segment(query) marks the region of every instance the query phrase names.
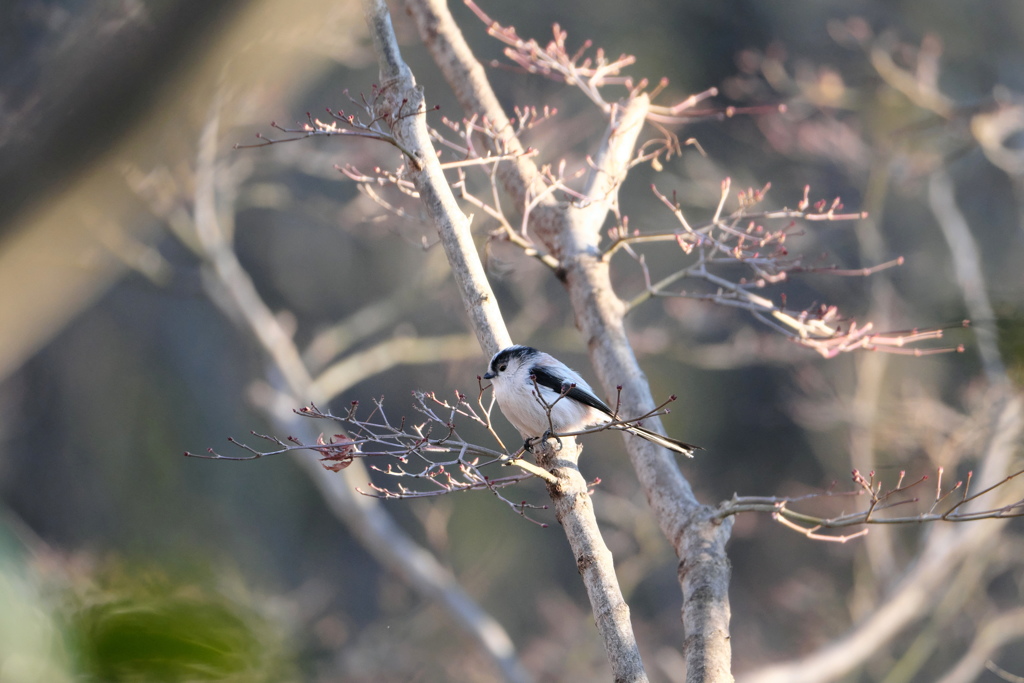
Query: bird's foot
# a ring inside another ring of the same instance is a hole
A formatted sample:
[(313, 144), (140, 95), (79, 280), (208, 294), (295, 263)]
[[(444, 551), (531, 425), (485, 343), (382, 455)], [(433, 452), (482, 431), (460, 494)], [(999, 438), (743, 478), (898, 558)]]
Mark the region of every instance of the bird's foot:
[(544, 434), (541, 438), (542, 443), (547, 441), (550, 439), (554, 439), (557, 443), (556, 452), (562, 450), (563, 445), (561, 439), (553, 434), (550, 430), (546, 430)]

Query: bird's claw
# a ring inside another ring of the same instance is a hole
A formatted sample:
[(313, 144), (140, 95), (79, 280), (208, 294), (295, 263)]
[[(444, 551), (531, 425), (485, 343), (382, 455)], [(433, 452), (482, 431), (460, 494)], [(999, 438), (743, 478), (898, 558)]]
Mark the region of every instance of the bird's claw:
[(534, 448), (536, 445), (545, 443), (550, 439), (554, 439), (557, 443), (556, 451), (562, 450), (563, 445), (561, 439), (548, 430), (540, 437), (532, 437), (525, 440), (523, 447), (523, 452), (528, 451), (532, 453)]
[(556, 451), (562, 450), (563, 445), (561, 439), (553, 434), (550, 430), (546, 430), (544, 434), (541, 438), (541, 443), (547, 442), (548, 440), (553, 438), (557, 443), (557, 447)]

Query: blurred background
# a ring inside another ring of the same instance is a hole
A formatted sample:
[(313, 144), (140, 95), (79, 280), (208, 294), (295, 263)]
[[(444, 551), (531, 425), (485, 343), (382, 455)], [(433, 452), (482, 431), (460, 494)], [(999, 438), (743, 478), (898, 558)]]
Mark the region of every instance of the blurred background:
[[(400, 157), (386, 145), (334, 138), (234, 150), (327, 108), (350, 110), (378, 79), (360, 8), (355, 0), (120, 1), (12, 0), (0, 11), (0, 680), (490, 681), (503, 674), (472, 635), (363, 532), (381, 514), (432, 554), (507, 632), (528, 675), (537, 680), (601, 680), (607, 669), (571, 553), (551, 511), (534, 511), (532, 525), (487, 492), (375, 504), (350, 493), (369, 473), (328, 473), (311, 453), (234, 463), (183, 458), (183, 451), (235, 454), (226, 438), (331, 430), (297, 421), (290, 411), (321, 395), (336, 409), (384, 396), (390, 417), (411, 413), (413, 390), (474, 393), (487, 361), (471, 336), (441, 249), (412, 202), (403, 217), (388, 213), (334, 167), (396, 167)], [(825, 302), (882, 330), (952, 326), (988, 311), (972, 330), (954, 329), (936, 347), (965, 346), (965, 353), (914, 357), (863, 352), (827, 360), (792, 344), (739, 311), (684, 298), (650, 302), (629, 317), (633, 340), (657, 397), (680, 395), (665, 423), (669, 433), (707, 449), (680, 466), (707, 504), (738, 495), (793, 495), (848, 484), (851, 467), (916, 478), (941, 466), (963, 478), (990, 439), (998, 359), (982, 349), (995, 343), (1014, 378), (1024, 347), (1021, 205), (1024, 109), (1024, 4), (1008, 0), (971, 4), (948, 0), (725, 2), (582, 2), (481, 4), (492, 17), (545, 44), (555, 22), (568, 31), (570, 49), (589, 39), (611, 54), (636, 54), (631, 76), (670, 80), (662, 104), (717, 86), (720, 96), (701, 105), (710, 115), (674, 131), (697, 142), (659, 171), (638, 166), (621, 193), (623, 211), (637, 230), (673, 229), (673, 218), (648, 190), (675, 192), (691, 222), (713, 215), (725, 176), (735, 188), (770, 188), (767, 207), (796, 206), (804, 193), (870, 213), (866, 221), (809, 224), (786, 245), (821, 262), (854, 270), (903, 256), (906, 264), (865, 279), (811, 273), (765, 291), (799, 309)], [(739, 516), (731, 545), (734, 655), (738, 672), (812, 653), (875, 609), (926, 542), (927, 529), (900, 529), (845, 544), (816, 542), (774, 524), (768, 516)], [(682, 681), (677, 561), (648, 511), (617, 437), (598, 435), (585, 442), (584, 475), (601, 479), (595, 498), (653, 681)], [(928, 610), (846, 681), (933, 681), (957, 662), (985, 623), (1022, 602), (1022, 526), (1003, 525), (997, 552)], [(490, 245), (487, 263), (515, 340), (551, 351), (593, 379), (561, 285), (544, 267), (502, 245)], [(557, 106), (559, 115), (528, 134), (542, 161), (579, 167), (601, 138), (603, 118), (578, 91), (506, 68), (488, 69), (505, 106)], [(407, 60), (426, 90), (432, 125), (463, 116), (403, 12), (392, 6)], [(501, 59), (501, 46), (460, 2), (451, 8), (480, 59)], [(622, 254), (615, 261), (618, 293), (629, 300), (645, 287), (637, 262)], [(262, 305), (264, 340), (221, 279), (227, 272)], [(290, 337), (315, 385), (297, 385), (280, 371)], [(1024, 658), (1011, 647), (992, 653), (1003, 668), (1024, 675)], [(656, 249), (647, 255), (652, 272), (668, 274), (677, 255)], [(544, 486), (528, 481), (511, 496), (543, 505)], [(957, 262), (974, 248), (984, 281), (972, 280)], [(713, 115), (731, 105), (755, 109), (725, 120)], [(476, 217), (481, 249), (494, 225)]]

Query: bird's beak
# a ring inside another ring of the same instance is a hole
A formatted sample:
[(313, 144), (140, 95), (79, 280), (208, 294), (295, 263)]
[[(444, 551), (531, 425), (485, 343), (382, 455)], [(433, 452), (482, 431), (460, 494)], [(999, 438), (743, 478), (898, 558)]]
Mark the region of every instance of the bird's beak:
[(493, 379), (495, 376), (495, 374), (489, 371), (483, 375), (484, 380), (485, 379)]

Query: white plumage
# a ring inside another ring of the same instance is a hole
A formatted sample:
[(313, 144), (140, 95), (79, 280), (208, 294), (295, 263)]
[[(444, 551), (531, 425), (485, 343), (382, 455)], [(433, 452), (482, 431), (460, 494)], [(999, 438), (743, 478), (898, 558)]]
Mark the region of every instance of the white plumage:
[[(528, 346), (514, 345), (501, 350), (492, 358), (484, 378), (492, 380), (496, 399), (503, 413), (525, 439), (543, 436), (549, 432), (561, 434), (573, 432), (608, 422), (615, 417), (612, 411), (596, 394), (587, 382), (576, 372), (552, 356)], [(626, 431), (676, 452), (692, 457), (694, 449), (701, 448), (656, 433), (642, 427), (630, 426)], [(537, 391), (544, 403), (538, 400)]]

